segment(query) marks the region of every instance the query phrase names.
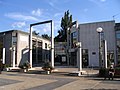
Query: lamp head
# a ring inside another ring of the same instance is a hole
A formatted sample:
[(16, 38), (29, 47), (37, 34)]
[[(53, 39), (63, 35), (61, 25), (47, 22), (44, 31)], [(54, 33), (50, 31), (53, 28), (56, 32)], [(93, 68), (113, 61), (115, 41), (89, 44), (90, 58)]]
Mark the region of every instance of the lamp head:
[(103, 28), (101, 27), (99, 27), (95, 30), (99, 33), (101, 33), (103, 30)]

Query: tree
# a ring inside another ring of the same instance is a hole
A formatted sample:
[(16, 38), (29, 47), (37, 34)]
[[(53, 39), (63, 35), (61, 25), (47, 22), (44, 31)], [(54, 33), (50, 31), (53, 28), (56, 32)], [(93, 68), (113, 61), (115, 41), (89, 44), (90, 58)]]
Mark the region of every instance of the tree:
[(38, 35), (40, 34), (35, 31), (32, 31), (32, 34), (34, 35)]
[(52, 37), (48, 36), (48, 34), (42, 34), (44, 35), (40, 35), (44, 38), (50, 40), (51, 38)]
[(67, 41), (67, 28), (71, 26), (72, 22), (72, 15), (70, 15), (69, 10), (66, 12), (65, 13), (61, 20), (61, 28), (58, 32), (58, 36), (55, 37), (55, 41), (61, 42), (60, 41), (64, 42)]

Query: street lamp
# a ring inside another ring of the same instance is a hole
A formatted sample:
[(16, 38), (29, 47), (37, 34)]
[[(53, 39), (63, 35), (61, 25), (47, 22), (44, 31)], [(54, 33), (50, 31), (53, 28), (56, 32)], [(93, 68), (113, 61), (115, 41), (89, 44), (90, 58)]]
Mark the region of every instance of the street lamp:
[(101, 27), (99, 27), (95, 30), (98, 32), (99, 36), (99, 67), (101, 68), (102, 59), (101, 61), (102, 58), (101, 51), (101, 33), (103, 32), (103, 28)]
[(70, 34), (69, 36), (70, 32), (70, 28), (68, 26), (67, 31), (67, 65), (71, 64), (69, 62), (69, 51), (70, 47), (69, 49), (70, 38)]

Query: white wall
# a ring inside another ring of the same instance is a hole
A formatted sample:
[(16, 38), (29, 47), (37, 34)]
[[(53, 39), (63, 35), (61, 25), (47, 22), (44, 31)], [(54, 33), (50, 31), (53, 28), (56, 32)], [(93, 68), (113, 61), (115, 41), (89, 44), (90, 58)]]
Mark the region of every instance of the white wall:
[(18, 32), (18, 36), (17, 40), (18, 38), (17, 43), (17, 66), (21, 63), (23, 63), (29, 60), (29, 56), (28, 58), (29, 52), (29, 36), (27, 34), (19, 33)]

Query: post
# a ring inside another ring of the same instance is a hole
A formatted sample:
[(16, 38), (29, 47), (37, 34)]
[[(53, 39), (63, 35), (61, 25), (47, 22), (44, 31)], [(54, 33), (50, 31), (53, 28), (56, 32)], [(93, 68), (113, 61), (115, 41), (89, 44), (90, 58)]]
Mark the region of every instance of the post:
[(98, 32), (99, 36), (99, 68), (103, 67), (102, 66), (102, 59), (101, 61), (102, 57), (101, 51), (102, 53), (101, 48), (101, 32), (103, 32), (103, 28), (101, 27), (99, 27), (95, 30)]
[(82, 69), (82, 54), (81, 50), (82, 52), (81, 47), (81, 42), (79, 42), (78, 50), (77, 55), (78, 68), (78, 71), (81, 71)]
[(102, 65), (101, 66), (102, 63), (101, 58), (102, 60), (101, 55), (101, 33), (99, 32), (98, 31), (99, 35), (99, 66), (101, 69)]
[(15, 47), (13, 47), (13, 69), (15, 66)]
[[(80, 38), (79, 37), (78, 21), (76, 21), (76, 33), (77, 33), (77, 42), (80, 42)], [(77, 67), (79, 67), (79, 60), (77, 59)], [(77, 51), (77, 58), (78, 58), (78, 56), (79, 55)], [(78, 70), (78, 71), (80, 71)], [(78, 46), (79, 47), (79, 46)], [(79, 49), (79, 48), (78, 48)]]
[(30, 26), (30, 39), (29, 48), (29, 52), (30, 54), (29, 55), (31, 56), (29, 56), (31, 68), (32, 68), (32, 26)]
[(36, 43), (36, 63), (38, 63), (38, 38), (37, 36)]
[(3, 64), (5, 64), (5, 48), (3, 48), (3, 60), (2, 58), (3, 62), (2, 60)]
[(107, 42), (108, 41), (104, 40), (104, 56), (105, 64), (105, 68), (107, 68)]
[(70, 64), (69, 59), (69, 32), (70, 28), (67, 28), (67, 65), (69, 65)]
[(53, 69), (54, 67), (54, 22), (52, 20), (51, 25), (51, 62)]

